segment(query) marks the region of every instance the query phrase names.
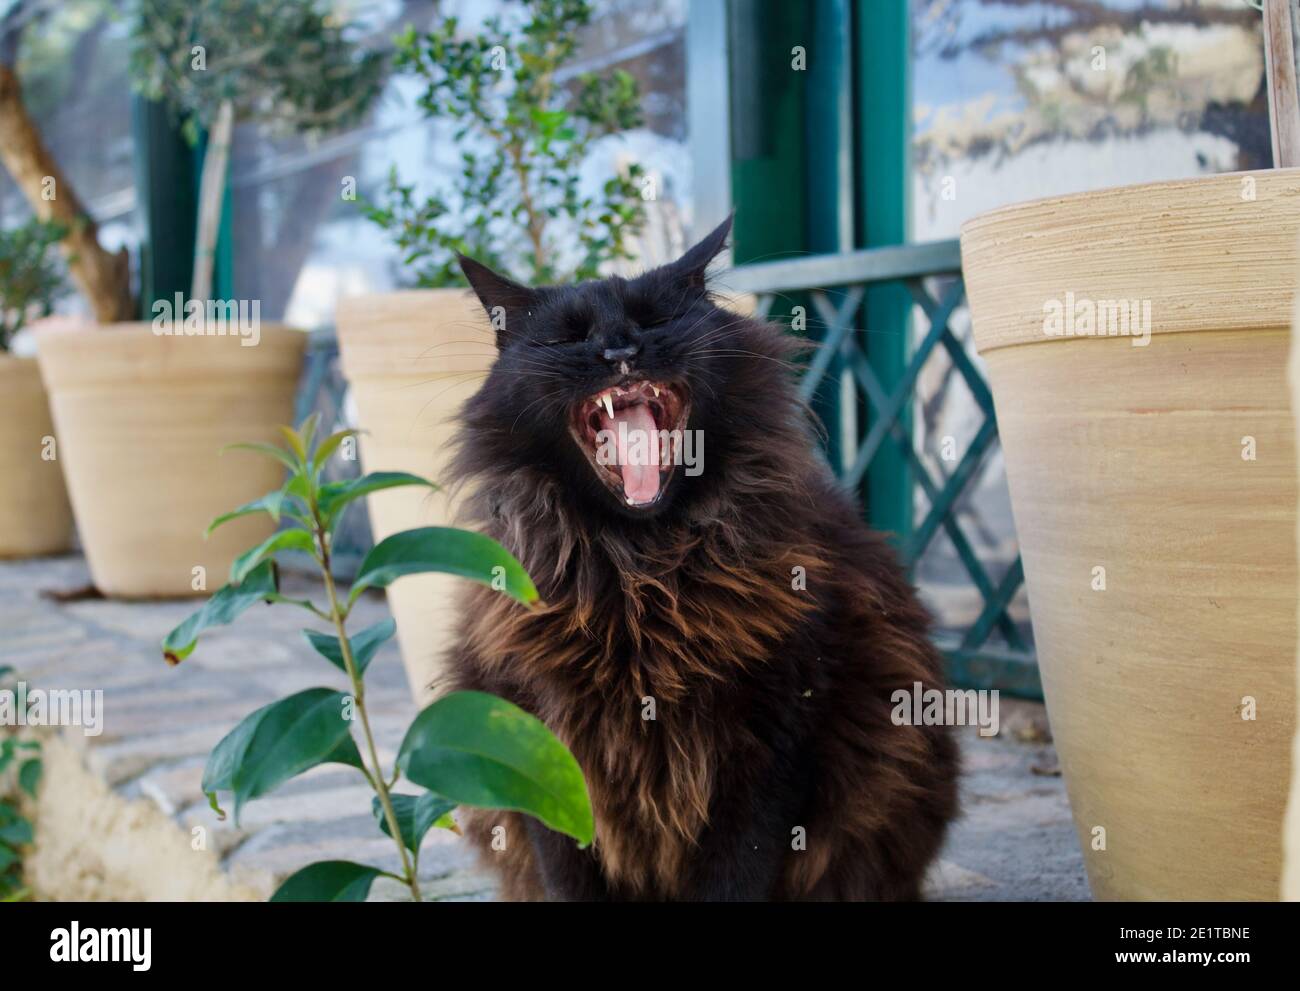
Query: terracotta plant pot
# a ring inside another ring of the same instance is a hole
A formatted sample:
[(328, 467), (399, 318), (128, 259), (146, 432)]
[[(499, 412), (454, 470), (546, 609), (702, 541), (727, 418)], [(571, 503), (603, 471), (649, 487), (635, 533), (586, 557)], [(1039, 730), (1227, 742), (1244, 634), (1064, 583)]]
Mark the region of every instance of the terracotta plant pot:
[(260, 514), (231, 522), (204, 539), (205, 527), (216, 516), (282, 485), (284, 470), (276, 461), (246, 452), (220, 453), (224, 445), (241, 442), (279, 442), (278, 424), (290, 423), (306, 334), (263, 324), (257, 346), (243, 346), (238, 336), (156, 336), (148, 324), (126, 324), (36, 335), (41, 371), (48, 390), (73, 507), (94, 583), (106, 595), (129, 598), (207, 595), (225, 583), (232, 559), (270, 534), (272, 523)]
[[(336, 319), (342, 364), (357, 410), (362, 464), (365, 471), (396, 470), (411, 472), (436, 482), (445, 477), (458, 408), (476, 391), (495, 357), (494, 335), (479, 302), (465, 289), (411, 290), (341, 300)], [(432, 701), (443, 651), (450, 642), (455, 623), (454, 594), (461, 580), (445, 575), (419, 575), (400, 578), (387, 589), (388, 600), (397, 625), (397, 636), (412, 693), (420, 705)], [(382, 491), (367, 497), (373, 535), (376, 542), (394, 533), (421, 526), (452, 524), (456, 508), (446, 492), (411, 487)]]
[[(1003, 208), (970, 221), (962, 231), (963, 262), (978, 345), (992, 382), (1048, 710), (1094, 895), (1100, 899), (1276, 899), (1280, 892), (1282, 823), (1296, 710), (1297, 484), (1294, 430), (1285, 374), (1300, 222), (1300, 170), (1277, 170), (1112, 189)], [(1143, 334), (1084, 336), (1085, 301), (1150, 301), (1149, 344), (1136, 346)], [(1063, 317), (1067, 304), (1076, 312), (1073, 327)]]
[(69, 549), (72, 534), (72, 516), (64, 484), (46, 393), (42, 384), (36, 360), (0, 353), (0, 559), (51, 554)]

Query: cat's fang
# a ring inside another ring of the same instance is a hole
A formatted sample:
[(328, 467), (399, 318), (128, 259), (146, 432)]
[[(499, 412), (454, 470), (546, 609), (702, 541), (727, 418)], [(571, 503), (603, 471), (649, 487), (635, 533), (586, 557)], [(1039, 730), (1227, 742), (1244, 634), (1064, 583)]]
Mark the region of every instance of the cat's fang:
[(681, 385), (644, 379), (624, 380), (587, 396), (574, 405), (568, 431), (595, 471), (597, 477), (625, 507), (640, 511), (659, 503), (674, 474), (674, 460), (662, 437), (685, 429), (690, 413), (689, 395)]

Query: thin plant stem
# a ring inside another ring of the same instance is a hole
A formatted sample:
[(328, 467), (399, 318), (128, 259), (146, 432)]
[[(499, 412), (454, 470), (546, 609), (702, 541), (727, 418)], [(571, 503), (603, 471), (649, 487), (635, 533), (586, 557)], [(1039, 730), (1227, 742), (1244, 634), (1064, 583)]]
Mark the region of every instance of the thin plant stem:
[(357, 669), (345, 629), (346, 611), (340, 602), (330, 565), (329, 536), (313, 499), (311, 508), (314, 520), (315, 535), (320, 551), (320, 564), (328, 598), (330, 615), (336, 631), (346, 671), (351, 683), (356, 707), (373, 772), (362, 769), (380, 801), (390, 833), (398, 848), (403, 870), (402, 880), (408, 885), (415, 903), (422, 901), (417, 871), (414, 867), (403, 839), (372, 733), (364, 698), (364, 683)]

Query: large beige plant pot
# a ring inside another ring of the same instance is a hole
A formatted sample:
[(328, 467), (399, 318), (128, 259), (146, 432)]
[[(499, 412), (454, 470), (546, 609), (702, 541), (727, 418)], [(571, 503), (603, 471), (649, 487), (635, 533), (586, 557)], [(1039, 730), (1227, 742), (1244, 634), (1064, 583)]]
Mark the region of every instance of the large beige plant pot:
[[(994, 211), (964, 225), (961, 248), (977, 343), (991, 377), (1048, 709), (1093, 893), (1098, 899), (1277, 899), (1280, 890), (1282, 825), (1296, 712), (1296, 457), (1286, 371), (1300, 216), (1300, 169), (1152, 184), (1039, 201)], [(1048, 336), (1044, 320), (1068, 292), (1080, 300), (1150, 300), (1151, 336), (1143, 348), (1134, 336)]]
[(0, 353), (0, 559), (58, 553), (69, 548), (72, 532), (72, 516), (63, 480), (52, 420), (36, 360)]
[(238, 336), (156, 336), (146, 323), (37, 334), (39, 361), (48, 391), (73, 508), (94, 583), (106, 595), (130, 598), (205, 595), (225, 584), (233, 558), (270, 534), (273, 525), (263, 516), (252, 516), (226, 524), (205, 541), (203, 532), (213, 518), (283, 484), (284, 469), (275, 461), (246, 452), (220, 453), (225, 444), (280, 441), (276, 425), (290, 423), (306, 334), (263, 324), (257, 346), (243, 346)]
[[(1291, 760), (1291, 785), (1286, 817), (1283, 844), (1284, 862), (1282, 898), (1287, 901), (1300, 901), (1300, 727), (1298, 727), (1293, 742)], [(1297, 436), (1300, 436), (1300, 293), (1298, 293), (1293, 315), (1290, 361), (1288, 374), (1292, 400), (1292, 412), (1295, 419)], [(1298, 694), (1300, 696), (1300, 649), (1298, 649), (1296, 671)], [(1297, 540), (1297, 554), (1300, 555), (1300, 539)], [(1297, 270), (1297, 279), (1300, 286), (1300, 270)]]
[[(336, 316), (342, 364), (357, 410), (362, 464), (365, 471), (407, 471), (438, 482), (445, 481), (457, 411), (480, 385), (495, 356), (494, 334), (479, 303), (466, 289), (416, 290), (342, 299)], [(397, 635), (412, 694), (421, 705), (431, 702), (455, 625), (454, 592), (463, 579), (441, 575), (416, 575), (398, 579), (386, 591), (397, 626)], [(452, 524), (457, 507), (448, 493), (414, 487), (386, 490), (367, 497), (375, 542), (397, 532), (421, 526)]]

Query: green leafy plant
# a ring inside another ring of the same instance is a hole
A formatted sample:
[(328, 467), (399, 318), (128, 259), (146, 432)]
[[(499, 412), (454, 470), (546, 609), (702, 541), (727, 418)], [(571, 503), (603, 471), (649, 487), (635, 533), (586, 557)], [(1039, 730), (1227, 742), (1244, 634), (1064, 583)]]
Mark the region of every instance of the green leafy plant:
[[(354, 430), (340, 431), (314, 444), (317, 418), (314, 414), (297, 429), (282, 428), (287, 446), (259, 444), (234, 446), (281, 461), (289, 475), (283, 487), (213, 520), (208, 532), (232, 519), (259, 513), (287, 526), (233, 561), (229, 583), (163, 639), (163, 656), (174, 665), (190, 655), (204, 630), (231, 622), (256, 602), (282, 603), (301, 608), (329, 626), (328, 631), (303, 630), (307, 642), (347, 679), (347, 692), (321, 686), (302, 691), (253, 712), (220, 741), (207, 760), (202, 786), (213, 809), (223, 817), (217, 793), (232, 792), (236, 821), (243, 805), (312, 767), (332, 762), (355, 768), (373, 789), (372, 811), (381, 830), (395, 841), (402, 873), (336, 860), (312, 864), (286, 879), (271, 900), (364, 901), (375, 878), (385, 875), (401, 882), (420, 900), (417, 876), (421, 842), (431, 827), (456, 828), (450, 813), (458, 805), (521, 811), (583, 844), (592, 842), (594, 823), (586, 785), (575, 758), (539, 720), (499, 697), (467, 690), (446, 695), (420, 712), (409, 727), (390, 772), (380, 764), (366, 705), (364, 676), (377, 651), (396, 631), (391, 618), (350, 634), (347, 620), (362, 593), (410, 574), (441, 571), (481, 582), (516, 600), (521, 608), (537, 608), (540, 597), (526, 571), (506, 549), (481, 533), (432, 526), (401, 532), (382, 540), (367, 554), (347, 592), (337, 585), (330, 568), (331, 538), (347, 506), (371, 492), (402, 486), (432, 486), (431, 482), (402, 472), (378, 472), (346, 480), (321, 482), (321, 470), (330, 456)], [(280, 595), (275, 555), (288, 551), (307, 552), (319, 567), (326, 599), (322, 605)], [(393, 791), (402, 777), (423, 790), (414, 796)]]
[[(403, 184), (394, 168), (379, 201), (366, 204), (367, 215), (392, 236), (421, 287), (464, 285), (455, 257), (459, 251), (500, 269), (522, 265), (533, 284), (597, 277), (602, 262), (630, 258), (628, 239), (644, 225), (643, 170), (635, 163), (607, 178), (598, 197), (582, 195), (578, 171), (596, 139), (641, 125), (636, 79), (622, 70), (604, 76), (588, 73), (564, 83), (560, 72), (574, 54), (578, 30), (591, 20), (591, 6), (584, 0), (525, 0), (521, 6), (528, 19), (514, 32), (496, 16), (485, 21), (482, 33), (462, 37), (456, 17), (445, 18), (433, 32), (419, 34), (412, 28), (396, 38), (396, 69), (418, 76), (426, 86), (418, 102), (428, 116), (455, 121), (454, 141), (462, 147), (460, 171), (447, 194), (418, 199), (414, 186)], [(550, 224), (562, 219), (566, 238), (580, 246), (576, 264), (562, 264)]]
[[(13, 902), (25, 900), (31, 894), (24, 884), (21, 849), (33, 841), (33, 824), (21, 814), (11, 783), (21, 792), (35, 799), (43, 769), (39, 741), (20, 739), (12, 729), (0, 727), (0, 902)], [(12, 675), (13, 668), (0, 665), (0, 684)]]
[(382, 88), (385, 58), (380, 52), (366, 51), (351, 39), (354, 29), (333, 7), (314, 0), (136, 0), (131, 59), (132, 74), (142, 92), (151, 99), (160, 99), (185, 116), (184, 134), (196, 141), (200, 126), (210, 131), (202, 169), (191, 298), (206, 300), (211, 294), (214, 249), (220, 221), (232, 133), (235, 123), (255, 121), (283, 130), (318, 133), (349, 126), (363, 117)]
[(17, 227), (0, 230), (0, 352), (7, 351), (13, 338), (34, 312), (40, 315), (48, 315), (55, 300), (65, 287), (64, 275), (53, 248), (67, 235), (67, 229), (63, 224), (33, 219)]

